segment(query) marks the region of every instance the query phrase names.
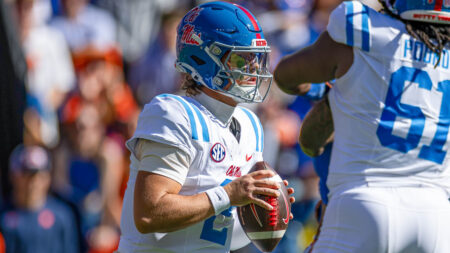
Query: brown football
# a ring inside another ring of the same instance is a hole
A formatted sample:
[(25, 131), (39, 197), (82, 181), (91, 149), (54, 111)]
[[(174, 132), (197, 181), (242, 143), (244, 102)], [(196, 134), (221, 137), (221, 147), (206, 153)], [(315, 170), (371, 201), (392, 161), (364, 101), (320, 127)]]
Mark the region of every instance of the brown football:
[(279, 198), (260, 195), (258, 195), (258, 198), (263, 199), (274, 207), (272, 211), (267, 210), (254, 204), (250, 204), (245, 206), (237, 207), (238, 218), (246, 234), (256, 247), (263, 252), (269, 252), (273, 251), (283, 236), (288, 226), (291, 204), (289, 200), (289, 196), (280, 176), (265, 162), (257, 162), (249, 172), (266, 169), (274, 171), (276, 175), (270, 179), (280, 183), (281, 187), (279, 190), (280, 192)]

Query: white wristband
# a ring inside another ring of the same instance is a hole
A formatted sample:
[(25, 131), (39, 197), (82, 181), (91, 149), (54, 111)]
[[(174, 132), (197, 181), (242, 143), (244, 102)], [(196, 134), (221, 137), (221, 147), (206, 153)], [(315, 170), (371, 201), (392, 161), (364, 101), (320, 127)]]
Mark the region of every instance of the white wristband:
[(215, 211), (215, 215), (217, 215), (226, 210), (230, 207), (230, 200), (228, 195), (224, 189), (223, 187), (219, 186), (214, 188), (210, 189), (205, 192), (208, 196), (213, 206)]

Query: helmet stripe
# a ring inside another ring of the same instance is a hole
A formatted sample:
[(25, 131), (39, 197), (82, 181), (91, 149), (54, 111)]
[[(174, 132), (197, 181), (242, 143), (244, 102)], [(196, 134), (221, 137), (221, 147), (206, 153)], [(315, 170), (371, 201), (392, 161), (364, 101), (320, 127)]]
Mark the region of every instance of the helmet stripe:
[(436, 11), (440, 11), (442, 10), (443, 0), (436, 0), (435, 6), (434, 9)]
[(239, 5), (235, 4), (235, 6), (236, 6), (244, 12), (250, 20), (252, 22), (253, 26), (253, 27), (256, 31), (260, 31), (260, 29), (256, 20), (250, 12), (246, 9)]

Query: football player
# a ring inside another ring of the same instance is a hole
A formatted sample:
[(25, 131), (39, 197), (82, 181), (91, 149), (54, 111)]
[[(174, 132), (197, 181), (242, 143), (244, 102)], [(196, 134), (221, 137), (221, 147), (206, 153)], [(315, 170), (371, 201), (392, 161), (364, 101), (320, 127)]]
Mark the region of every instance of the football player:
[[(279, 184), (269, 179), (275, 174), (267, 170), (248, 173), (255, 163), (263, 160), (263, 129), (257, 116), (248, 109), (237, 105), (242, 102), (253, 103), (262, 102), (268, 93), (273, 78), (268, 68), (269, 46), (264, 38), (260, 24), (248, 10), (238, 5), (222, 2), (212, 2), (197, 6), (186, 14), (178, 26), (176, 69), (186, 75), (183, 87), (188, 96), (164, 94), (155, 97), (142, 111), (134, 135), (126, 144), (131, 153), (130, 175), (123, 205), (119, 252), (225, 252), (242, 247), (249, 242), (240, 226), (233, 207), (254, 203), (268, 210), (273, 208), (269, 203), (257, 198), (257, 194), (275, 197), (279, 195)], [(267, 233), (269, 237), (279, 235)]]
[(449, 65), (450, 7), (448, 1), (404, 0), (384, 0), (382, 14), (356, 1), (346, 1), (333, 11), (327, 29), (313, 45), (283, 59), (275, 69), (275, 78), (281, 89), (290, 94), (298, 94), (305, 90), (306, 82), (320, 82), (335, 79), (335, 84), (328, 94), (335, 134), (327, 183), (329, 190), (329, 199), (320, 234), (311, 252), (450, 252), (450, 204), (448, 200), (450, 190), (449, 141), (450, 113), (450, 74)]

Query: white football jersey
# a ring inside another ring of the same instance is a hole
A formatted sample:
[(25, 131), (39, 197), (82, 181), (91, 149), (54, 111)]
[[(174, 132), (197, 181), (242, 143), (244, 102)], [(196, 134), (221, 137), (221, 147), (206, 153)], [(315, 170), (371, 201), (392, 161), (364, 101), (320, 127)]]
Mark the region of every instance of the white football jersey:
[[(164, 175), (182, 184), (181, 195), (193, 195), (217, 186), (226, 184), (236, 178), (247, 173), (257, 161), (262, 161), (263, 141), (263, 130), (258, 118), (253, 112), (242, 107), (236, 107), (232, 116), (239, 122), (241, 130), (239, 143), (227, 126), (223, 123), (194, 98), (164, 94), (156, 97), (148, 104), (144, 108), (139, 118), (137, 128), (134, 135), (127, 143), (128, 149), (133, 150), (136, 140), (140, 138), (171, 145), (182, 150), (188, 155), (191, 162), (185, 180), (169, 174)], [(233, 229), (239, 231), (240, 226), (234, 208), (224, 211), (217, 220), (215, 216), (183, 229), (168, 233), (157, 233), (141, 234), (134, 225), (133, 206), (134, 187), (140, 163), (132, 153), (131, 158), (130, 175), (124, 200), (121, 224), (122, 233), (118, 252), (172, 252), (176, 253), (193, 252), (223, 253), (230, 251), (230, 246)], [(244, 238), (245, 243), (249, 242), (245, 235), (241, 234)]]
[(429, 49), (420, 41), (413, 38), (407, 33), (404, 23), (389, 16), (378, 12), (356, 1), (343, 2), (331, 15), (327, 29), (331, 37), (336, 41), (353, 47), (354, 57), (353, 65), (344, 76), (336, 80), (336, 85), (330, 90), (329, 99), (334, 121), (335, 137), (327, 184), (331, 191), (331, 195), (338, 190), (358, 185), (403, 186), (428, 186), (437, 187), (450, 192), (449, 146), (450, 108), (450, 77), (448, 48), (445, 49), (438, 64), (438, 56)]

